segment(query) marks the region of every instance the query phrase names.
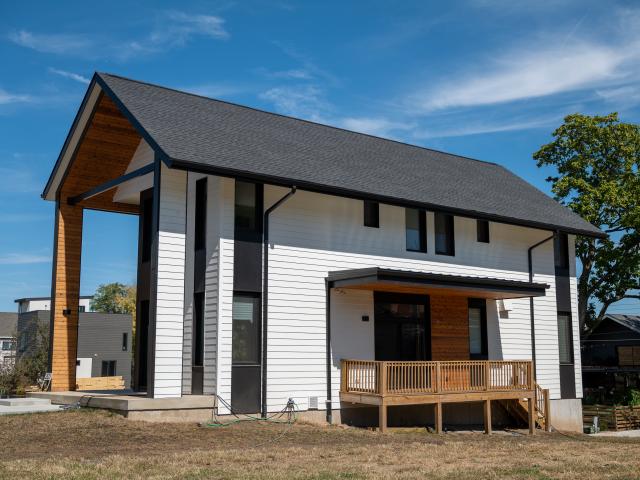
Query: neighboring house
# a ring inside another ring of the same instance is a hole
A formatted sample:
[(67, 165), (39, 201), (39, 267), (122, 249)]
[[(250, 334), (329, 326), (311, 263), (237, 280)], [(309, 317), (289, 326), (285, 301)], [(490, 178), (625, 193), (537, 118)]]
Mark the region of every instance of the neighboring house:
[[(131, 385), (132, 333), (132, 317), (128, 314), (111, 314), (92, 312), (81, 312), (79, 316), (77, 352), (76, 357), (76, 378), (108, 376), (122, 376), (127, 387)], [(21, 358), (33, 354), (37, 347), (39, 339), (48, 337), (51, 311), (38, 310), (19, 314), (17, 324), (18, 340), (17, 357)], [(38, 324), (43, 328), (43, 336), (38, 335)]]
[(582, 338), (582, 362), (584, 375), (583, 382), (585, 392), (596, 397), (600, 397), (599, 391), (604, 395), (627, 388), (640, 388), (640, 315), (608, 314)]
[(12, 312), (0, 312), (0, 368), (4, 366), (15, 364), (15, 348), (16, 350), (15, 339), (18, 315)]
[[(23, 313), (40, 310), (51, 310), (51, 297), (29, 297), (17, 299), (15, 301), (18, 305), (18, 313)], [(90, 303), (94, 296), (79, 296), (79, 312), (87, 312), (91, 311)]]
[(444, 403), (477, 402), (444, 409), (445, 422), (472, 422), (490, 415), (504, 401), (526, 398), (530, 422), (537, 388), (547, 389), (554, 427), (581, 431), (581, 378), (575, 258), (575, 236), (605, 237), (598, 229), (501, 166), (218, 101), (105, 74), (95, 74), (42, 196), (56, 203), (56, 234), (54, 258), (54, 311), (53, 390), (73, 388), (69, 354), (77, 342), (76, 319), (83, 208), (139, 215), (137, 342), (134, 386), (154, 399), (192, 394), (218, 395), (239, 412), (277, 412), (292, 398), (303, 412), (323, 409), (328, 421), (354, 414), (354, 404), (376, 405), (381, 427), (410, 411), (399, 404), (425, 404), (440, 428)]

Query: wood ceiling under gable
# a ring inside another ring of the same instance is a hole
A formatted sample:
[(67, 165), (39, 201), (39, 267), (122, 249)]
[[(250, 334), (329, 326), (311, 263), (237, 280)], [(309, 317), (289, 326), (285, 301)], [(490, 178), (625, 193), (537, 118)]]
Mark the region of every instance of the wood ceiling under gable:
[[(89, 122), (77, 148), (61, 187), (61, 201), (83, 193), (95, 187), (124, 174), (140, 142), (141, 137), (132, 125), (124, 116), (114, 102), (106, 94), (101, 93)], [(138, 214), (138, 206), (129, 204), (114, 202), (113, 198), (116, 190), (114, 188), (83, 201), (78, 204), (84, 208), (123, 213)]]

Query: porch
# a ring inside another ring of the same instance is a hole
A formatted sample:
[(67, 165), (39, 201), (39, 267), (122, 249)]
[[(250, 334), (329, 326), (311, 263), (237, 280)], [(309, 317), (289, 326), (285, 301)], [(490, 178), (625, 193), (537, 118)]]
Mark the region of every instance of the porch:
[(379, 429), (384, 432), (387, 427), (387, 408), (391, 406), (433, 404), (435, 411), (435, 433), (442, 433), (442, 405), (448, 403), (483, 402), (485, 433), (490, 434), (492, 430), (491, 401), (510, 402), (510, 406), (526, 416), (530, 435), (535, 432), (536, 424), (550, 431), (550, 400), (548, 390), (540, 388), (533, 379), (533, 363), (527, 360), (517, 361), (401, 361), (341, 360), (340, 402), (377, 406), (379, 411)]

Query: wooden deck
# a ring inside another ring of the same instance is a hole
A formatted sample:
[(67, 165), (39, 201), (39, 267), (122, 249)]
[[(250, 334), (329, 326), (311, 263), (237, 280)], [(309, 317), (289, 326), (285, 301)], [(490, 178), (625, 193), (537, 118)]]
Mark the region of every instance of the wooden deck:
[(525, 412), (531, 435), (535, 432), (536, 423), (549, 430), (549, 391), (540, 389), (533, 379), (531, 361), (388, 361), (342, 360), (340, 398), (341, 402), (379, 406), (379, 427), (383, 432), (387, 426), (387, 406), (435, 404), (435, 426), (437, 434), (442, 431), (442, 403), (484, 402), (485, 433), (491, 433), (491, 401), (510, 401)]

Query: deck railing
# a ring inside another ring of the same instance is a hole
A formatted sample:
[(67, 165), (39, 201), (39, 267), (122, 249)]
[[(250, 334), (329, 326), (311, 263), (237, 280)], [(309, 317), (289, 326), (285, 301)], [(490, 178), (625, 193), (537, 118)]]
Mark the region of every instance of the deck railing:
[(504, 391), (533, 390), (535, 385), (532, 375), (532, 361), (526, 361), (377, 361), (355, 360), (342, 360), (341, 391), (348, 393), (362, 393), (382, 395), (405, 394), (425, 394), (456, 393), (492, 391)]

